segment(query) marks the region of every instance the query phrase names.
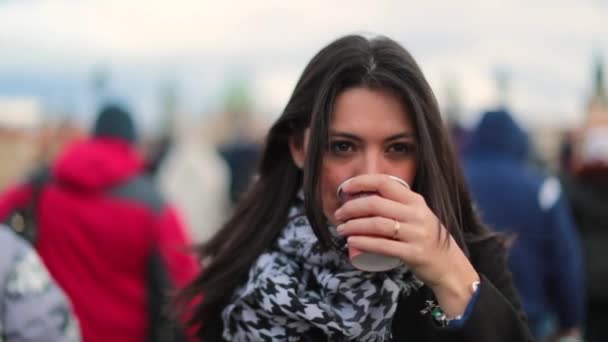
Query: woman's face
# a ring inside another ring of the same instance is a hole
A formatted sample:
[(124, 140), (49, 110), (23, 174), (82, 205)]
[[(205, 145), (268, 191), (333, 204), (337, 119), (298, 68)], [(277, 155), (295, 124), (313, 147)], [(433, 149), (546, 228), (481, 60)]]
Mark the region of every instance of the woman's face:
[[(330, 222), (336, 224), (334, 213), (340, 205), (336, 192), (339, 184), (352, 177), (364, 174), (386, 174), (395, 176), (404, 180), (409, 184), (413, 183), (416, 171), (416, 148), (415, 131), (409, 114), (405, 106), (395, 94), (387, 90), (378, 90), (360, 87), (344, 90), (336, 99), (330, 125), (328, 146), (324, 156), (321, 177), (321, 194), (323, 202), (323, 211)], [(299, 156), (292, 145), (292, 153), (296, 161), (305, 159), (305, 151), (301, 151)], [(305, 134), (304, 146), (308, 146), (309, 132)]]

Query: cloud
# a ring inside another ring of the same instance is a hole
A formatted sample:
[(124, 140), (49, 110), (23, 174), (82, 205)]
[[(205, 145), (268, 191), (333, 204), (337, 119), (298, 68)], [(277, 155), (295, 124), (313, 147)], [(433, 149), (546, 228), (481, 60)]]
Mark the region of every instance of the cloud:
[(55, 77), (64, 73), (66, 78), (85, 79), (92, 66), (102, 62), (131, 75), (127, 83), (132, 86), (164, 79), (167, 75), (180, 79), (192, 102), (212, 97), (194, 95), (209, 91), (217, 93), (224, 72), (241, 67), (253, 78), (260, 107), (277, 112), (282, 107), (306, 62), (324, 45), (339, 35), (355, 32), (372, 32), (385, 34), (404, 44), (415, 56), (442, 100), (442, 87), (448, 74), (459, 80), (467, 110), (471, 112), (492, 103), (494, 98), (492, 74), (498, 66), (511, 70), (513, 102), (526, 113), (536, 111), (559, 113), (571, 118), (580, 117), (580, 102), (588, 87), (591, 62), (595, 49), (608, 54), (608, 29), (604, 22), (608, 14), (608, 7), (597, 1), (555, 0), (522, 1), (474, 0), (409, 2), (394, 0), (378, 1), (342, 0), (329, 2), (320, 0), (298, 1), (226, 1), (216, 2), (196, 0), (162, 1), (120, 1), (31, 0), (0, 3), (0, 69)]

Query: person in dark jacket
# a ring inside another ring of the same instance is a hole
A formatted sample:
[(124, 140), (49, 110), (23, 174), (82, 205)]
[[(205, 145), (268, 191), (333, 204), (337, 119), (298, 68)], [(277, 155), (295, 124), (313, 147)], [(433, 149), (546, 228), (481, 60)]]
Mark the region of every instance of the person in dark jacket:
[(584, 285), (582, 253), (578, 234), (565, 197), (562, 193), (560, 183), (556, 178), (544, 176), (528, 164), (528, 136), (517, 124), (507, 110), (500, 110), (485, 112), (472, 134), (464, 160), (465, 174), (475, 202), (484, 221), (490, 226), (514, 238), (509, 254), (509, 267), (513, 274), (515, 284), (522, 298), (523, 306), (528, 316), (531, 328), (540, 340), (546, 333), (546, 323), (553, 317), (557, 318), (557, 336), (581, 337), (584, 317)]
[[(405, 49), (387, 37), (347, 36), (334, 41), (319, 52), (306, 67), (285, 109), (268, 134), (257, 177), (239, 202), (232, 216), (221, 230), (200, 249), (202, 259), (207, 262), (205, 269), (181, 294), (182, 304), (203, 341), (491, 341), (495, 342), (532, 341), (525, 318), (505, 264), (505, 250), (499, 238), (491, 234), (474, 214), (462, 175), (432, 92), (417, 64)], [(388, 259), (393, 265), (378, 272), (363, 271), (352, 264), (347, 251), (355, 258), (355, 249), (365, 253), (371, 266), (379, 266), (379, 261)]]
[(91, 138), (74, 144), (61, 154), (50, 169), (50, 177), (39, 191), (35, 191), (31, 183), (27, 182), (8, 189), (0, 198), (0, 218), (4, 219), (16, 209), (26, 207), (33, 200), (36, 204), (37, 239), (34, 243), (37, 251), (52, 275), (70, 298), (81, 325), (83, 340), (87, 342), (102, 341), (143, 341), (157, 334), (150, 313), (159, 299), (160, 284), (169, 282), (174, 286), (180, 286), (189, 281), (197, 271), (196, 261), (185, 252), (190, 242), (174, 210), (166, 203), (147, 177), (143, 176), (144, 164), (141, 156), (135, 147), (136, 131), (130, 115), (120, 107), (109, 104), (100, 111)]
[(245, 192), (255, 176), (255, 169), (260, 153), (260, 148), (254, 141), (241, 141), (237, 140), (221, 146), (219, 150), (220, 154), (227, 164), (230, 170), (230, 199), (233, 204), (237, 202), (242, 194)]
[[(577, 163), (571, 172), (564, 173), (562, 179), (572, 207), (574, 216), (581, 234), (583, 244), (585, 260), (585, 273), (587, 281), (586, 294), (587, 311), (586, 316), (586, 340), (590, 342), (608, 341), (608, 335), (608, 273), (608, 202), (608, 127), (601, 130), (592, 130), (593, 136), (588, 136), (588, 131), (583, 133), (582, 146), (579, 150), (581, 154)], [(585, 147), (586, 143), (595, 147), (589, 146)]]

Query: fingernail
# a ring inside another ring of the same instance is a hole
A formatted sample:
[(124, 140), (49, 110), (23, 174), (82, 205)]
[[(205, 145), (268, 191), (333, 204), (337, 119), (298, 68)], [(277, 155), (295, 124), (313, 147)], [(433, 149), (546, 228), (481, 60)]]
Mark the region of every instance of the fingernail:
[(339, 220), (341, 219), (342, 211), (343, 210), (340, 209), (336, 210), (334, 214), (335, 218)]
[(339, 224), (341, 225), (338, 225), (336, 229), (338, 233), (338, 234), (343, 235), (345, 227), (344, 228), (344, 224)]
[(341, 196), (341, 193), (344, 192), (344, 188), (348, 186), (347, 185), (355, 178), (350, 178), (344, 181), (344, 182), (340, 184), (336, 192), (338, 198), (342, 197)]
[(347, 245), (351, 246), (352, 247), (353, 247), (353, 243), (354, 241), (356, 245), (356, 238), (353, 236), (351, 236), (347, 238)]

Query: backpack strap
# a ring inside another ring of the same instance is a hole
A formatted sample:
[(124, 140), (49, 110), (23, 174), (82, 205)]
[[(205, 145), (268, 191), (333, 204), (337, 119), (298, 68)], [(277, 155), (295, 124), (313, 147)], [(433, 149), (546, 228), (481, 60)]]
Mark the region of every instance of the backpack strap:
[(36, 243), (37, 236), (38, 234), (36, 222), (36, 216), (38, 201), (44, 187), (48, 183), (51, 181), (51, 173), (49, 167), (43, 167), (34, 172), (29, 178), (26, 184), (30, 185), (32, 193), (26, 207), (18, 208), (8, 217), (8, 224), (14, 232), (33, 245)]

